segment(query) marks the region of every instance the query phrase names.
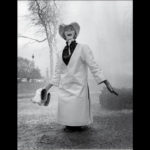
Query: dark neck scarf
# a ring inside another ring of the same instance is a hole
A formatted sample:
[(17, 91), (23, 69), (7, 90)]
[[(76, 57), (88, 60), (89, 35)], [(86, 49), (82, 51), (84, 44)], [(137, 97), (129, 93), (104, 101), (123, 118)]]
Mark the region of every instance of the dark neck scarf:
[[(69, 47), (68, 42), (66, 42), (66, 46), (64, 48), (62, 55), (63, 60), (66, 65), (68, 65), (69, 62), (74, 50), (75, 49), (77, 44), (75, 40), (71, 42), (70, 46)], [(70, 51), (69, 53), (69, 49), (70, 47)]]

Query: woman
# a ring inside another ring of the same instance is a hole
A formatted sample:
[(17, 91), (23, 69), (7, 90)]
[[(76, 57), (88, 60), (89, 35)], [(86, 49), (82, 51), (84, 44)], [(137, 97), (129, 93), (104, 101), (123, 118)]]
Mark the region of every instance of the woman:
[(88, 68), (89, 68), (93, 75), (98, 85), (104, 83), (109, 91), (117, 95), (108, 81), (104, 76), (101, 69), (95, 61), (92, 52), (89, 47), (89, 46), (81, 44), (76, 42), (76, 39), (79, 33), (80, 29), (80, 27), (78, 23), (74, 22), (68, 25), (64, 25), (64, 24), (59, 26), (59, 33), (61, 37), (65, 40), (66, 40), (66, 45), (63, 50), (60, 54), (56, 65), (55, 74), (51, 82), (43, 89), (47, 92), (53, 86), (58, 86), (59, 88), (58, 99), (58, 114), (57, 119), (58, 123), (64, 125), (68, 128), (85, 126), (91, 124), (93, 121), (91, 111), (91, 106), (89, 90), (88, 85)]

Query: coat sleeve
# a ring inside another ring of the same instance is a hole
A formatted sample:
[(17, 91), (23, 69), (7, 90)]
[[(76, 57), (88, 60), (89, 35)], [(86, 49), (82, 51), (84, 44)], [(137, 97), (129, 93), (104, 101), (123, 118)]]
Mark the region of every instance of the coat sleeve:
[(57, 56), (56, 66), (55, 67), (55, 71), (53, 76), (50, 82), (52, 84), (55, 86), (59, 86), (60, 78), (62, 70), (61, 65), (61, 63), (60, 56)]
[(90, 46), (85, 45), (83, 49), (82, 57), (84, 62), (87, 64), (97, 83), (98, 84), (99, 84), (105, 80), (106, 80), (106, 79), (101, 68), (97, 63), (94, 58), (93, 54), (90, 48), (88, 47)]

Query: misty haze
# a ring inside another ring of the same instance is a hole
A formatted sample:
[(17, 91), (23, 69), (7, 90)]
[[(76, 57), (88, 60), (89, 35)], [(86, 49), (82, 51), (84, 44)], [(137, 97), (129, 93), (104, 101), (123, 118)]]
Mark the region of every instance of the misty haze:
[[(34, 25), (31, 10), (29, 10), (29, 1), (18, 1), (18, 65), (18, 150), (35, 149), (39, 150), (58, 149), (62, 148), (67, 149), (94, 149), (92, 148), (101, 149), (110, 149), (114, 148), (118, 149), (132, 149), (132, 105), (133, 68), (133, 39), (132, 35), (133, 29), (133, 4), (131, 0), (127, 1), (55, 1), (55, 5), (57, 6), (56, 16), (58, 15), (56, 30), (55, 41), (53, 45), (53, 53), (50, 55), (50, 47), (48, 41), (38, 42), (46, 37), (42, 26)], [(97, 86), (97, 84), (93, 76), (89, 70), (88, 80), (91, 97), (92, 109), (94, 122), (90, 129), (87, 131), (79, 133), (64, 133), (61, 126), (56, 123), (58, 99), (57, 92), (60, 90), (56, 87), (54, 87), (50, 90), (51, 96), (50, 104), (46, 107), (36, 105), (31, 102), (31, 100), (34, 96), (37, 89), (42, 88), (49, 82), (52, 77), (52, 73), (54, 74), (58, 54), (62, 51), (66, 44), (65, 40), (61, 38), (58, 32), (59, 23), (69, 24), (72, 22), (78, 22), (80, 26), (80, 33), (76, 40), (79, 43), (88, 44), (92, 51), (95, 59), (98, 64), (102, 68), (105, 75), (119, 95), (118, 97), (109, 93), (104, 85)], [(53, 63), (50, 62), (53, 58)]]

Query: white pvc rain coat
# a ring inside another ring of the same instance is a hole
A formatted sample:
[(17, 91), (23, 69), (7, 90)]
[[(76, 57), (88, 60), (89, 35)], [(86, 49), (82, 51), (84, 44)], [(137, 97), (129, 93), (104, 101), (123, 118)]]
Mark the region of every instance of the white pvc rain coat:
[(68, 65), (65, 64), (62, 59), (62, 51), (59, 55), (55, 70), (55, 73), (51, 83), (59, 87), (58, 100), (58, 108), (57, 119), (58, 123), (63, 124), (61, 125), (76, 126), (80, 126), (87, 125), (93, 122), (91, 111), (91, 106), (89, 90), (88, 85), (88, 68), (89, 68), (93, 75), (97, 83), (97, 84), (105, 80), (105, 77), (104, 77), (101, 69), (95, 61), (92, 52), (89, 47), (89, 46), (81, 44), (78, 43), (72, 55), (68, 64)]

